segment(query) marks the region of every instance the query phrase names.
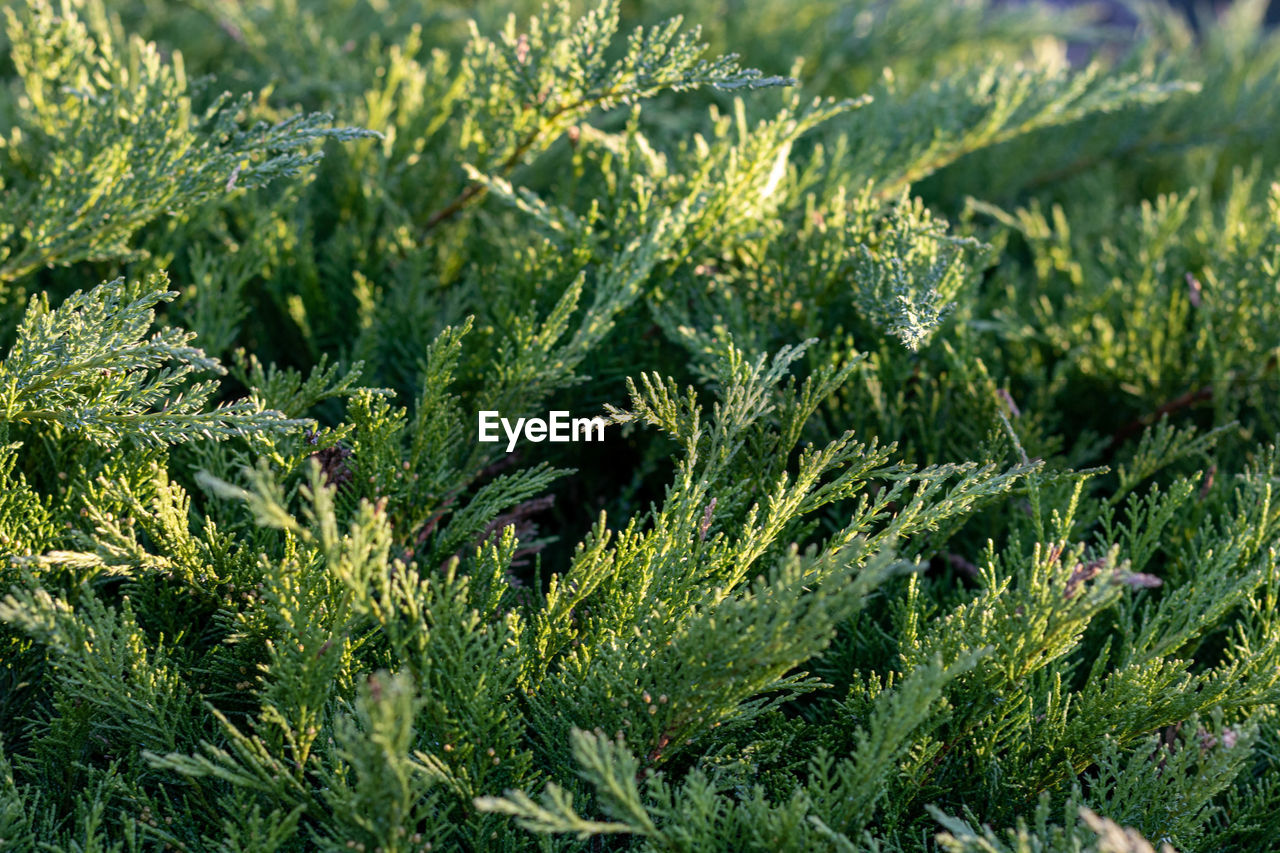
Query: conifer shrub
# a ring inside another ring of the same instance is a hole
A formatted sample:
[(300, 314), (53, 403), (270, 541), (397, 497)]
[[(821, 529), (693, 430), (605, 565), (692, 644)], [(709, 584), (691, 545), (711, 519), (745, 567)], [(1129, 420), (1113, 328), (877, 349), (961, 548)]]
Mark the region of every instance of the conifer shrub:
[[(1280, 384), (1280, 43), (1259, 0), (1189, 17), (1153, 2), (1104, 24), (1094, 8), (922, 0), (482, 2), (16, 0), (2, 11), (0, 89), (0, 849), (78, 851), (1144, 851), (1276, 850), (1280, 829)], [(608, 420), (603, 442), (479, 441), (476, 418), (489, 411), (515, 422), (558, 411)]]

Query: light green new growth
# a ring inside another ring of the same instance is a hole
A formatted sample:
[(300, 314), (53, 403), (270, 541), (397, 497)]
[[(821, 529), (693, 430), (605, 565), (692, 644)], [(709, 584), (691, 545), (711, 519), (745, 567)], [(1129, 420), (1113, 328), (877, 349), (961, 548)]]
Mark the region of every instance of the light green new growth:
[(49, 265), (133, 255), (132, 237), (147, 223), (219, 195), (259, 187), (279, 177), (295, 175), (320, 157), (304, 150), (323, 138), (354, 139), (369, 135), (367, 131), (328, 128), (328, 115), (295, 116), (270, 126), (263, 122), (245, 130), (238, 118), (251, 101), (224, 93), (202, 108), (195, 105), (180, 53), (165, 62), (156, 46), (135, 38), (119, 44), (107, 30), (91, 32), (71, 0), (62, 0), (57, 9), (47, 0), (5, 9), (6, 34), (12, 47), (11, 57), (22, 86), (15, 123), (0, 145), (6, 165), (0, 191), (0, 288)]
[(195, 373), (223, 373), (223, 367), (190, 344), (195, 335), (173, 327), (147, 336), (154, 321), (154, 305), (175, 297), (163, 275), (152, 275), (145, 284), (117, 280), (67, 298), (58, 308), (51, 310), (46, 296), (35, 296), (17, 330), (17, 342), (0, 365), (0, 425), (35, 424), (58, 427), (109, 447), (125, 441), (160, 446), (206, 438), (223, 439), (253, 432), (301, 425), (246, 401), (207, 407), (218, 386), (213, 380), (187, 381)]

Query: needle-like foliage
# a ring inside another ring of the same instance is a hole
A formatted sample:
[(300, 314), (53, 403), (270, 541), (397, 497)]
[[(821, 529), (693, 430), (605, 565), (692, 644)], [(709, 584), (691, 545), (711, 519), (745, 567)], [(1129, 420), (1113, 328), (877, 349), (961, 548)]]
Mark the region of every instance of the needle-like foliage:
[[(1093, 6), (878, 0), (487, 2), (18, 0), (4, 9), (0, 85), (0, 849), (78, 851), (953, 851), (993, 853), (1273, 850), (1280, 835), (1280, 188), (1275, 145), (1280, 43), (1259, 0), (1188, 18), (1154, 3), (1104, 25)], [(603, 440), (550, 441), (528, 425), (555, 412), (606, 422)], [(520, 428), (480, 441), (489, 412)]]

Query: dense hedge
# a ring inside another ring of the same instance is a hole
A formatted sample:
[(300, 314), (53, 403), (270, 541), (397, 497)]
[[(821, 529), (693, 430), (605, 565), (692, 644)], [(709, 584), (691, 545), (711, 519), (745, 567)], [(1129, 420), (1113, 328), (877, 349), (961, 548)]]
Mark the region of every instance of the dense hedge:
[[(15, 0), (0, 37), (0, 753), (0, 848), (19, 850), (673, 850), (1221, 851), (1280, 848), (1280, 457), (1280, 147), (1280, 42), (1256, 0), (1191, 19), (1155, 3), (1097, 21), (1098, 9), (971, 0), (633, 0), (583, 4), (401, 0)], [(603, 442), (478, 441), (480, 413), (530, 419), (555, 411), (609, 419)]]

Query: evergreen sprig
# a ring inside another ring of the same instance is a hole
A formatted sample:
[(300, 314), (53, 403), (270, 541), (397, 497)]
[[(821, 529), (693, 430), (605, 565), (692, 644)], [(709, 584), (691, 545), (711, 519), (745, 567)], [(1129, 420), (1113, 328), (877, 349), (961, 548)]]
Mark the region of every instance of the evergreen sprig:
[(47, 0), (35, 0), (5, 10), (6, 31), (20, 88), (16, 121), (3, 143), (4, 179), (0, 186), (0, 267), (0, 286), (7, 286), (46, 266), (136, 255), (132, 242), (137, 231), (152, 220), (230, 193), (259, 187), (281, 177), (295, 175), (319, 160), (319, 152), (305, 150), (328, 138), (350, 140), (370, 136), (370, 131), (329, 127), (330, 117), (323, 114), (297, 115), (274, 124), (259, 122), (246, 129), (239, 122), (252, 97), (219, 94), (205, 107), (198, 106), (179, 54), (165, 61), (156, 45), (137, 39), (117, 44), (105, 28), (93, 32), (70, 0), (56, 7)]
[(206, 408), (218, 386), (211, 380), (187, 382), (197, 372), (224, 372), (219, 363), (189, 344), (194, 335), (172, 327), (147, 336), (154, 319), (154, 305), (175, 297), (163, 275), (152, 276), (144, 283), (119, 279), (67, 298), (57, 309), (51, 309), (46, 295), (34, 297), (18, 329), (18, 340), (0, 367), (0, 423), (54, 425), (106, 445), (129, 440), (145, 445), (167, 445), (205, 438), (222, 439), (263, 430), (287, 428), (301, 424), (246, 401)]

